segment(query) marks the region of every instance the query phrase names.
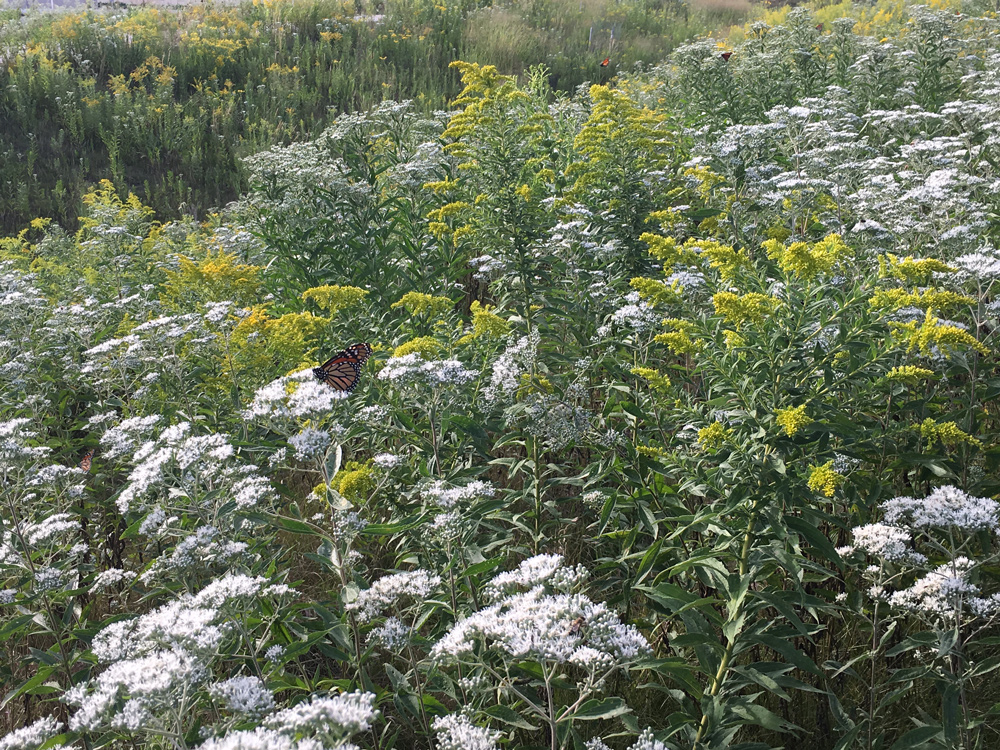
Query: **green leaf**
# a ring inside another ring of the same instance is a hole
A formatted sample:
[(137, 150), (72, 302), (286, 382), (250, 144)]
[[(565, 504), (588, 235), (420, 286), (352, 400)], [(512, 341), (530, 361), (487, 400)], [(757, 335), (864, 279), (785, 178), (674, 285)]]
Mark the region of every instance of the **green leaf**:
[(814, 525), (805, 519), (796, 516), (786, 515), (784, 520), (788, 527), (797, 532), (807, 540), (810, 545), (822, 553), (826, 560), (837, 565), (837, 567), (843, 569), (843, 562), (830, 540)]
[(580, 720), (593, 720), (613, 718), (631, 712), (631, 710), (622, 698), (610, 697), (602, 700), (596, 699), (592, 699), (583, 704), (573, 717)]
[(500, 565), (504, 561), (505, 557), (496, 557), (471, 565), (465, 570), (464, 575), (470, 577), (476, 576), (494, 569)]
[(909, 730), (903, 735), (891, 746), (890, 750), (917, 750), (918, 746), (926, 744), (930, 740), (937, 737), (941, 734), (941, 728), (936, 726), (924, 726)]
[(647, 550), (643, 557), (637, 570), (636, 575), (632, 583), (633, 587), (640, 585), (652, 568), (659, 553), (664, 538), (660, 538)]
[(512, 709), (505, 705), (498, 704), (485, 709), (484, 713), (506, 724), (530, 731), (538, 731), (539, 727), (533, 725)]

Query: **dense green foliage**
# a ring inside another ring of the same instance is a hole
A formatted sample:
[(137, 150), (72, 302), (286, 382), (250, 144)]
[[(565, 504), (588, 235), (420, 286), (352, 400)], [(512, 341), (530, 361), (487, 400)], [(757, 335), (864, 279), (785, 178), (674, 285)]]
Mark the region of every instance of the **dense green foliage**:
[[(604, 81), (635, 64), (657, 62), (684, 39), (723, 23), (743, 23), (749, 6), (693, 8), (674, 2), (577, 3), (549, 0), (503, 6), (469, 0), (403, 2), (365, 5), (339, 0), (246, 3), (237, 7), (196, 4), (179, 9), (133, 8), (124, 11), (41, 14), (22, 18), (17, 10), (0, 14), (0, 185), (0, 231), (16, 232), (35, 217), (48, 217), (74, 229), (84, 191), (102, 178), (111, 179), (119, 191), (133, 191), (164, 218), (186, 213), (201, 216), (235, 198), (247, 186), (240, 159), (263, 148), (316, 135), (340, 113), (366, 109), (386, 99), (413, 99), (422, 111), (441, 109), (459, 92), (458, 76), (447, 66), (456, 59), (496, 64), (504, 73), (519, 74), (540, 61), (547, 65), (552, 86), (566, 92), (586, 81)], [(614, 60), (606, 69), (598, 65), (607, 54)]]
[[(214, 750), (316, 748), (685, 748), (991, 748), (1000, 725), (1000, 576), (997, 330), (1000, 326), (1000, 28), (991, 14), (893, 5), (879, 17), (818, 22), (807, 10), (782, 11), (782, 25), (753, 24), (729, 56), (714, 39), (690, 42), (657, 67), (564, 95), (541, 66), (517, 80), (486, 64), (455, 63), (463, 87), (447, 113), (393, 101), (338, 118), (314, 139), (271, 147), (246, 158), (247, 192), (209, 220), (159, 221), (143, 200), (106, 181), (88, 192), (78, 231), (39, 219), (0, 246), (0, 661), (7, 750), (116, 745)], [(320, 383), (310, 370), (340, 348), (363, 340), (374, 348), (349, 396)]]

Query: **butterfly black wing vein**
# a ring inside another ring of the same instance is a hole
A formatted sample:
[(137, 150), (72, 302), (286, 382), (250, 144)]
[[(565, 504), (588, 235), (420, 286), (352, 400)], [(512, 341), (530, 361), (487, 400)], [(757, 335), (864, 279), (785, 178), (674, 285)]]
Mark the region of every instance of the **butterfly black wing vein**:
[(321, 366), (312, 370), (318, 380), (336, 390), (351, 393), (356, 387), (362, 366), (371, 354), (371, 346), (365, 343), (355, 344), (336, 354)]

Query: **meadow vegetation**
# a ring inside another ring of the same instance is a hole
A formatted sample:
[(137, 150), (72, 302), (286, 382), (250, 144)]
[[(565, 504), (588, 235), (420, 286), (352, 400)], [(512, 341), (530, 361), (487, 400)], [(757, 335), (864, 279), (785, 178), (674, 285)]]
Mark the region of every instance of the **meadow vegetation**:
[[(198, 218), (236, 198), (248, 186), (240, 158), (276, 144), (302, 140), (317, 135), (341, 113), (366, 110), (384, 100), (411, 100), (425, 114), (445, 108), (460, 90), (459, 76), (448, 64), (458, 59), (493, 64), (503, 73), (522, 75), (532, 64), (545, 63), (552, 86), (566, 93), (586, 81), (605, 82), (620, 70), (658, 62), (683, 40), (717, 27), (746, 21), (751, 10), (746, 0), (690, 6), (675, 0), (586, 0), (533, 0), (493, 6), (486, 0), (405, 0), (387, 3), (346, 0), (259, 0), (235, 6), (206, 4), (21, 15), (21, 10), (0, 11), (0, 188), (7, 198), (0, 204), (0, 230), (14, 234), (36, 216), (50, 217), (75, 230), (86, 187), (106, 178), (123, 194), (132, 191), (164, 219), (186, 214)], [(608, 68), (599, 67), (605, 56), (613, 58)]]
[[(997, 340), (1000, 315), (1000, 31), (994, 8), (886, 5), (783, 9), (726, 35), (683, 43), (661, 63), (569, 92), (554, 88), (552, 67), (532, 66), (520, 78), (478, 61), (453, 63), (462, 88), (445, 110), (387, 98), (258, 149), (242, 161), (247, 188), (220, 212), (169, 219), (111, 177), (85, 190), (78, 227), (38, 217), (0, 242), (0, 715), (0, 750), (118, 747), (297, 750), (371, 748), (639, 750), (993, 748), (1000, 733), (1000, 463)], [(350, 395), (318, 381), (312, 369), (340, 348), (363, 340), (374, 347)]]

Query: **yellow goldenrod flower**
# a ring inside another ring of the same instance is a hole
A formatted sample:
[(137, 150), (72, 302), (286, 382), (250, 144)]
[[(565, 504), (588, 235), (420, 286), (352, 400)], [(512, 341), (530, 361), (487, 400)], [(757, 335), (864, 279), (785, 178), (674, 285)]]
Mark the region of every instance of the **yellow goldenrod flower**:
[(928, 369), (916, 366), (908, 365), (893, 367), (885, 376), (886, 380), (892, 382), (902, 382), (911, 385), (916, 385), (922, 381), (935, 378), (937, 377), (936, 373)]
[(677, 355), (690, 354), (695, 353), (699, 347), (689, 334), (695, 330), (694, 324), (679, 319), (666, 319), (662, 322), (665, 326), (674, 330), (656, 335), (654, 341), (665, 344), (670, 351)]
[(676, 282), (669, 286), (664, 282), (644, 277), (635, 277), (630, 280), (630, 286), (639, 293), (640, 297), (655, 304), (663, 304), (676, 302), (680, 300), (680, 287)]
[(779, 303), (778, 299), (770, 296), (757, 293), (749, 293), (741, 296), (728, 292), (718, 292), (713, 297), (713, 304), (717, 314), (721, 315), (727, 322), (733, 325), (738, 329), (747, 321), (756, 324), (762, 324), (766, 317), (774, 312)]
[(762, 245), (769, 258), (776, 261), (783, 272), (795, 275), (807, 280), (814, 279), (818, 274), (830, 272), (839, 261), (849, 254), (849, 249), (838, 234), (832, 233), (817, 243), (797, 242), (787, 246), (775, 238), (766, 240)]
[(322, 309), (332, 314), (361, 302), (369, 292), (366, 290), (351, 286), (328, 285), (308, 289), (301, 294), (304, 301), (313, 300)]
[(418, 353), (422, 358), (430, 360), (443, 350), (442, 344), (432, 337), (425, 336), (415, 338), (402, 344), (394, 349), (391, 357), (401, 357), (413, 353)]
[(502, 338), (510, 332), (510, 323), (495, 313), (490, 305), (482, 306), (477, 299), (471, 304), (470, 311), (472, 315), (472, 331), (458, 340), (457, 344), (463, 344), (482, 337), (493, 338)]
[(373, 470), (371, 462), (362, 463), (350, 461), (346, 463), (343, 470), (337, 477), (337, 491), (346, 499), (353, 502), (360, 502), (366, 500), (369, 494), (375, 487), (376, 482), (373, 476)]
[(801, 429), (814, 421), (814, 420), (805, 414), (807, 406), (804, 404), (797, 407), (791, 407), (779, 410), (775, 412), (775, 417), (776, 421), (783, 429), (786, 435), (791, 437), (798, 433)]
[(911, 255), (901, 259), (897, 256), (892, 254), (887, 254), (879, 257), (879, 276), (884, 277), (894, 278), (914, 284), (925, 285), (932, 279), (934, 273), (954, 273), (957, 269), (948, 265), (941, 261), (933, 258), (915, 259)]
[(721, 446), (729, 436), (732, 431), (720, 422), (715, 422), (710, 425), (699, 430), (698, 435), (698, 442), (702, 447), (710, 450), (714, 450)]
[(727, 329), (723, 331), (724, 342), (727, 348), (731, 349), (743, 347), (746, 345), (745, 339), (736, 331)]
[(671, 384), (669, 377), (661, 373), (655, 369), (643, 367), (634, 367), (630, 372), (635, 375), (643, 378), (648, 382), (651, 389), (658, 392), (665, 393), (670, 390)]
[(989, 349), (968, 332), (957, 326), (942, 323), (928, 310), (923, 323), (918, 326), (917, 322), (903, 323), (890, 323), (890, 325), (899, 336), (908, 342), (908, 351), (919, 350), (924, 356), (931, 356), (935, 350), (946, 355), (962, 350), (972, 349), (984, 355), (989, 354)]
[(454, 305), (450, 299), (446, 297), (435, 296), (418, 292), (408, 292), (390, 307), (394, 309), (405, 308), (411, 315), (421, 315), (426, 313), (437, 316), (442, 315), (452, 309)]
[(920, 435), (931, 444), (940, 443), (945, 446), (951, 448), (966, 444), (976, 447), (982, 447), (981, 441), (960, 429), (954, 421), (939, 423), (928, 417), (919, 427)]
[(810, 472), (807, 484), (809, 489), (828, 498), (833, 496), (839, 486), (843, 484), (846, 478), (833, 470), (833, 462), (832, 460), (822, 465), (810, 467)]

